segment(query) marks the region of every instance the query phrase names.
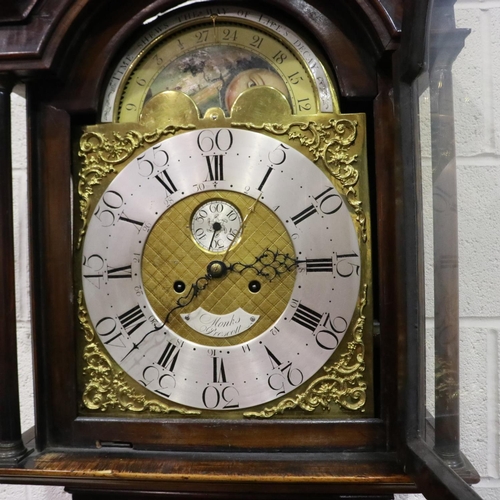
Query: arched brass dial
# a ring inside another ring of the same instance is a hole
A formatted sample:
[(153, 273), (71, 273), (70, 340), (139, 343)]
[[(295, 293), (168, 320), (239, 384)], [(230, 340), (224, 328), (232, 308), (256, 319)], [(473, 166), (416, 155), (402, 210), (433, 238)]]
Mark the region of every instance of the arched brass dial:
[(126, 53), (114, 70), (105, 91), (101, 120), (106, 121), (129, 122), (138, 120), (143, 106), (155, 95), (166, 90), (176, 90), (188, 94), (197, 105), (202, 117), (209, 108), (219, 107), (229, 116), (232, 105), (240, 94), (251, 87), (265, 85), (275, 88), (284, 94), (289, 102), (294, 114), (309, 114), (319, 112), (331, 112), (337, 108), (332, 84), (315, 52), (293, 31), (265, 15), (243, 8), (234, 8), (225, 6), (169, 13), (164, 17), (159, 18), (152, 26)]

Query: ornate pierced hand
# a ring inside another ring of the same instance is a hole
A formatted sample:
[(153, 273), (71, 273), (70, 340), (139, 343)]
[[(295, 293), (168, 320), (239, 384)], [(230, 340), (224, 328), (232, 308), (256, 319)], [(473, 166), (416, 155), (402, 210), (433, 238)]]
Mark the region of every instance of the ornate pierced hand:
[(241, 274), (247, 270), (253, 270), (259, 276), (261, 276), (271, 281), (276, 278), (295, 269), (298, 265), (299, 261), (288, 254), (285, 254), (277, 250), (266, 249), (263, 253), (255, 258), (254, 262), (248, 264), (237, 262), (229, 265), (227, 270)]
[(199, 295), (201, 291), (205, 290), (212, 279), (217, 279), (222, 278), (230, 272), (234, 272), (240, 274), (248, 270), (254, 271), (258, 275), (270, 281), (282, 275), (295, 269), (300, 264), (298, 260), (277, 250), (266, 249), (262, 254), (256, 257), (252, 263), (244, 263), (238, 262), (226, 265), (223, 261), (215, 260), (209, 263), (207, 267), (207, 273), (203, 276), (197, 279), (191, 286), (187, 294), (179, 298), (176, 302), (177, 305), (168, 312), (164, 324), (169, 323), (169, 318), (174, 311), (190, 305)]

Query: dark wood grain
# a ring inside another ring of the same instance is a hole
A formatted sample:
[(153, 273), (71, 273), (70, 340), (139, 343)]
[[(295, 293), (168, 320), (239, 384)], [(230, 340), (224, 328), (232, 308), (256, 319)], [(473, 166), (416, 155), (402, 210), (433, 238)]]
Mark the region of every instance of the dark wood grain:
[(68, 115), (63, 111), (41, 103), (36, 93), (42, 89), (38, 86), (36, 92), (31, 86), (27, 88), (30, 133), (29, 184), (29, 194), (31, 221), (31, 286), (33, 298), (32, 319), (34, 343), (36, 348), (35, 367), (35, 383), (38, 424), (38, 447), (42, 448), (52, 442), (59, 442), (70, 433), (70, 421), (76, 417), (75, 349), (73, 300), (70, 174), (71, 165), (70, 128)]
[(8, 1), (0, 3), (0, 24), (4, 24), (17, 23), (23, 21), (28, 17), (32, 10), (37, 4), (41, 4), (43, 2), (40, 0), (16, 0), (14, 1)]
[(25, 453), (25, 448), (21, 440), (16, 332), (15, 286), (13, 215), (11, 142), (11, 116), (10, 95), (14, 81), (11, 77), (0, 77), (0, 175), (2, 180), (0, 187), (0, 341), (0, 466), (17, 459)]
[(0, 481), (19, 481), (68, 486), (73, 488), (124, 489), (132, 491), (222, 492), (271, 493), (279, 492), (284, 493), (377, 493), (408, 492), (415, 491), (412, 481), (401, 470), (392, 454), (334, 453), (290, 454), (200, 453), (194, 452), (184, 453), (138, 454), (102, 450), (100, 453), (92, 452), (77, 453), (68, 451), (30, 455), (21, 468), (0, 470)]
[[(230, 500), (234, 499), (234, 493), (230, 492), (154, 492), (139, 492), (133, 493), (118, 490), (109, 492), (97, 491), (86, 491), (67, 489), (65, 490), (73, 495), (73, 500), (180, 500), (196, 500), (205, 499)], [(390, 494), (384, 495), (345, 495), (347, 494), (336, 495), (329, 493), (319, 493), (315, 494), (310, 491), (305, 492), (301, 491), (299, 492), (295, 491), (293, 492), (279, 493), (259, 492), (258, 497), (259, 500), (303, 500), (306, 494), (308, 500), (393, 500), (394, 496)], [(255, 493), (251, 492), (243, 492), (238, 495), (238, 499), (245, 500), (255, 500)]]
[[(410, 84), (421, 70), (428, 1), (368, 0), (269, 0), (256, 0), (252, 7), (264, 11), (304, 34), (318, 48), (337, 82), (344, 111), (362, 110), (368, 114), (369, 156), (374, 215), (374, 239), (377, 243), (375, 284), (380, 331), (378, 419), (308, 423), (288, 420), (225, 422), (182, 419), (110, 418), (104, 414), (84, 417), (79, 407), (71, 220), (74, 208), (71, 203), (72, 155), (72, 142), (82, 124), (97, 123), (103, 87), (113, 64), (148, 17), (180, 4), (180, 0), (47, 0), (20, 25), (0, 28), (0, 71), (28, 81), (31, 248), (37, 432), (37, 453), (25, 459), (19, 466), (0, 469), (0, 481), (65, 485), (76, 489), (123, 490), (224, 495), (253, 494), (386, 494), (416, 491), (412, 479), (404, 473), (402, 464), (417, 464), (406, 444), (423, 428), (423, 342), (420, 327), (423, 313), (419, 183), (415, 154), (418, 142), (415, 125), (416, 99)], [(403, 50), (395, 53), (402, 40)]]

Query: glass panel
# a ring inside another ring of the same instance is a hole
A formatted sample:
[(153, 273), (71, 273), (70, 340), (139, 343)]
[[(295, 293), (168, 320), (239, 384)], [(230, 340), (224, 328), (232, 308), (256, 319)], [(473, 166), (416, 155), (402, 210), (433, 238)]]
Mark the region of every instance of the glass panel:
[[(483, 499), (500, 499), (500, 413), (499, 409), (500, 255), (500, 127), (500, 51), (500, 2), (435, 0), (431, 15), (431, 28), (427, 72), (418, 80), (420, 132), (426, 303), (426, 397), (428, 421), (426, 440), (443, 460), (462, 477), (467, 456), (482, 478), (473, 488)], [(398, 499), (410, 500), (424, 497), (399, 495)]]

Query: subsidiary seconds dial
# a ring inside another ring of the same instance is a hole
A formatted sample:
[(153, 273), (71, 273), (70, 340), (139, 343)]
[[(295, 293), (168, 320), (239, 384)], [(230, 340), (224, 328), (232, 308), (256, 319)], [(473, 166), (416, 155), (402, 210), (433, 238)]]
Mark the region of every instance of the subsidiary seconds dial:
[[(359, 296), (360, 249), (351, 214), (341, 194), (336, 189), (327, 175), (298, 151), (269, 136), (245, 130), (216, 128), (186, 132), (158, 143), (130, 162), (105, 190), (90, 219), (83, 247), (82, 277), (85, 300), (92, 325), (104, 348), (127, 374), (156, 395), (189, 407), (216, 410), (231, 410), (251, 407), (281, 398), (309, 380), (327, 362), (348, 329)], [(215, 183), (210, 179), (209, 169), (223, 158), (224, 167)], [(209, 275), (215, 261), (223, 263), (228, 272)], [(231, 246), (233, 234), (241, 239)]]
[(236, 238), (239, 238), (242, 219), (238, 209), (232, 204), (227, 201), (220, 199), (214, 199), (202, 204), (194, 213), (191, 222), (191, 228), (193, 237), (197, 244), (206, 250), (217, 253), (224, 252), (234, 243)]

